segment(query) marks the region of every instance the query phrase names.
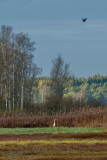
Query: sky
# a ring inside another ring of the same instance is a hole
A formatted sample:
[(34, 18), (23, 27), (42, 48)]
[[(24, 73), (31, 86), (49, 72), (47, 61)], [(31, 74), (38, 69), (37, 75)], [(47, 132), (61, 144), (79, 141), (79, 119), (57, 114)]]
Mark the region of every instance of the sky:
[[(35, 45), (36, 49), (34, 53), (34, 63), (36, 63), (38, 67), (42, 67), (42, 72), (41, 76), (49, 76), (52, 68), (52, 60), (57, 58), (58, 54), (61, 54), (62, 58), (65, 63), (70, 63), (70, 70), (72, 74), (79, 78), (92, 76), (96, 74), (107, 75), (107, 0), (7, 0), (0, 0), (0, 25), (7, 25), (13, 27), (13, 32), (18, 33), (20, 32), (27, 33), (31, 39), (33, 41), (37, 44)], [(87, 21), (84, 23), (82, 22), (82, 18), (86, 18), (87, 16)]]

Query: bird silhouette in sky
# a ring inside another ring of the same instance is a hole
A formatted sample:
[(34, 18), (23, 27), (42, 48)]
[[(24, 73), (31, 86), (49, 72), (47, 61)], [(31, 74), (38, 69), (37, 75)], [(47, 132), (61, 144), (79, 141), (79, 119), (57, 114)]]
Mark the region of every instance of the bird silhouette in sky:
[(88, 18), (82, 18), (82, 20), (84, 23), (87, 19)]

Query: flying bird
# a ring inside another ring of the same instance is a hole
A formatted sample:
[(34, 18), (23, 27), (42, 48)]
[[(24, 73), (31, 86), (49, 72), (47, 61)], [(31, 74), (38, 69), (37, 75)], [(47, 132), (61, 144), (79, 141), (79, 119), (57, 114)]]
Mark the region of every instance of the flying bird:
[(82, 18), (82, 20), (84, 23), (87, 19), (88, 18)]

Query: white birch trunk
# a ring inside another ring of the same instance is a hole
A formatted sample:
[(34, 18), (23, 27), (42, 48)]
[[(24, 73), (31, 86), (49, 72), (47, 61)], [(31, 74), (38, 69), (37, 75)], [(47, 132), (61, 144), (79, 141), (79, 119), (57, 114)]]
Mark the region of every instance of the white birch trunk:
[(5, 48), (4, 47), (6, 46), (2, 45), (2, 50), (4, 62), (5, 69), (4, 67), (4, 72), (5, 86), (5, 96), (6, 106), (6, 111), (7, 109), (8, 105), (7, 94), (8, 96), (7, 91), (7, 82), (6, 71), (7, 73), (6, 67), (7, 63), (6, 65), (6, 55)]
[(23, 64), (22, 68), (23, 66), (22, 71), (22, 79), (21, 92), (21, 108), (23, 111), (24, 98), (24, 68), (23, 70), (24, 66), (24, 62)]
[(5, 95), (6, 107), (6, 112), (8, 107), (7, 94), (7, 87), (5, 83)]
[(9, 105), (9, 109), (11, 112), (11, 107), (10, 94), (10, 79), (9, 82), (9, 88), (8, 99)]
[(14, 90), (15, 86), (14, 88), (15, 83), (14, 78), (14, 61), (13, 64), (13, 111), (14, 109)]
[(1, 77), (0, 88), (0, 95), (2, 98), (2, 75)]
[(23, 104), (24, 92), (24, 86), (22, 84), (21, 89), (21, 109), (23, 109)]

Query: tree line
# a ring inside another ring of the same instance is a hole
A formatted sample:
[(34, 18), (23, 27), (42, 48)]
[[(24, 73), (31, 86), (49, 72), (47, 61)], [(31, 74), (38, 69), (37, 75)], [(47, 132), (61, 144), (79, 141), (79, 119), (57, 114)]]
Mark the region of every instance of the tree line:
[(33, 53), (35, 50), (35, 43), (31, 41), (31, 40), (28, 35), (29, 34), (19, 33), (15, 34), (12, 30), (12, 27), (3, 25), (2, 27), (1, 25), (0, 38), (0, 96), (5, 102), (5, 107), (6, 111), (14, 111), (15, 108), (19, 109), (23, 109), (27, 102), (30, 105), (32, 102), (33, 101), (32, 96), (32, 89), (33, 83), (36, 77), (41, 71), (41, 69), (37, 67), (37, 65), (32, 62), (33, 58)]
[[(35, 42), (31, 41), (30, 37), (28, 35), (21, 32), (19, 33), (13, 33), (12, 27), (2, 25), (0, 33), (0, 110), (9, 111), (13, 112), (16, 110), (25, 110), (29, 112), (42, 113), (46, 112), (50, 114), (58, 112), (62, 113), (66, 112), (70, 112), (72, 109), (77, 108), (84, 106), (98, 106), (103, 104), (102, 101), (106, 103), (107, 97), (105, 88), (107, 88), (107, 76), (96, 75), (92, 77), (84, 78), (77, 78), (69, 71), (70, 64), (66, 63), (66, 65), (60, 54), (58, 55), (56, 59), (52, 60), (53, 65), (50, 73), (50, 77), (42, 78), (38, 78), (38, 76), (43, 70), (37, 66), (33, 61), (35, 48)], [(93, 89), (97, 88), (97, 86), (100, 86), (99, 90), (97, 89), (93, 93)], [(43, 82), (45, 78), (45, 83)], [(100, 98), (98, 97), (100, 94)]]

